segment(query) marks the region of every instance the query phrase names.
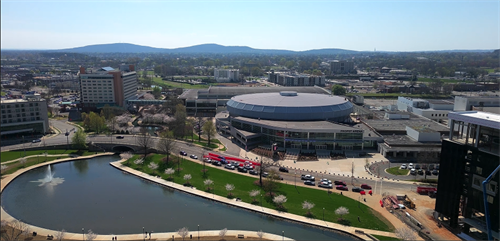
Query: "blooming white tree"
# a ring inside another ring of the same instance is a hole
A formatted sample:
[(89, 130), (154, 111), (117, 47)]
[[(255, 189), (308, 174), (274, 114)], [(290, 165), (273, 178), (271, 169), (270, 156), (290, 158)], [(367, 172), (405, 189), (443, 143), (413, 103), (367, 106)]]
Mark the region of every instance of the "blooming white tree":
[(134, 155), (129, 152), (124, 152), (126, 153), (121, 153), (120, 156), (121, 159), (123, 159), (127, 160), (133, 157), (133, 156)]
[(7, 169), (7, 165), (2, 165), (1, 164), (0, 169), (2, 172), (3, 170)]
[(220, 229), (219, 236), (221, 239), (224, 239), (225, 235), (226, 237), (227, 232), (227, 228), (225, 228), (221, 230)]
[(153, 118), (154, 123), (162, 123), (164, 118), (165, 114), (155, 114), (154, 113)]
[(147, 93), (143, 95), (143, 99), (146, 100), (154, 100), (154, 98), (155, 100), (154, 95)]
[(214, 183), (213, 180), (209, 179), (205, 179), (207, 180), (204, 180), (204, 185), (208, 187), (207, 188), (210, 192), (210, 186)]
[(226, 184), (225, 187), (228, 192), (229, 192), (229, 196), (232, 196), (231, 190), (232, 192), (235, 188), (236, 187), (232, 184)]
[(158, 164), (154, 162), (151, 162), (148, 166), (150, 169), (155, 170), (158, 168)]
[(186, 179), (186, 184), (188, 184), (189, 186), (189, 183), (190, 185), (189, 180), (193, 179), (192, 178), (191, 174), (185, 174), (183, 178), (184, 178), (185, 181)]
[(184, 227), (180, 229), (176, 232), (183, 238), (184, 241), (185, 237), (187, 237), (189, 235), (189, 231), (187, 227)]
[(24, 167), (27, 161), (26, 158), (21, 158), (19, 161), (20, 164)]
[(311, 213), (310, 211), (313, 207), (314, 209), (315, 204), (311, 202), (308, 202), (307, 200), (302, 203), (302, 208), (306, 210), (307, 210), (307, 214), (310, 215)]
[(172, 178), (172, 174), (175, 173), (175, 170), (171, 168), (169, 168), (165, 170), (165, 174), (170, 175), (169, 179), (170, 178)]
[(165, 115), (163, 119), (163, 123), (168, 124), (176, 119), (167, 115)]
[(417, 236), (414, 231), (407, 227), (403, 226), (396, 229), (395, 233), (398, 238), (402, 240), (417, 240)]
[(258, 239), (262, 239), (264, 235), (264, 232), (261, 230), (260, 229), (257, 233), (257, 236), (260, 238)]
[(153, 115), (148, 113), (144, 113), (143, 116), (142, 121), (145, 123), (151, 123), (153, 119)]
[(134, 164), (138, 165), (142, 165), (144, 161), (144, 159), (143, 158), (139, 158), (135, 160), (134, 159)]
[(56, 231), (55, 238), (55, 239), (60, 241), (63, 240), (66, 233), (65, 229), (63, 229), (61, 230), (57, 232)]
[(255, 202), (256, 201), (255, 198), (257, 196), (261, 193), (261, 191), (256, 189), (257, 190), (253, 190), (249, 192), (249, 196), (252, 197), (252, 202)]
[(345, 215), (349, 214), (349, 210), (345, 207), (341, 206), (342, 207), (337, 208), (335, 212), (336, 214), (341, 216), (341, 219), (343, 219), (343, 215)]
[(283, 208), (283, 202), (284, 204), (287, 200), (286, 196), (282, 195), (278, 195), (273, 198), (273, 202), (277, 204), (279, 208)]
[(122, 115), (116, 117), (116, 120), (115, 120), (118, 125), (118, 126), (123, 127), (123, 126), (127, 126), (130, 121), (131, 123), (132, 117), (130, 115), (126, 114), (122, 114)]
[(86, 235), (85, 233), (85, 236), (87, 241), (91, 241), (95, 239), (96, 239), (97, 235), (98, 234), (96, 234), (91, 230), (89, 229), (87, 233)]

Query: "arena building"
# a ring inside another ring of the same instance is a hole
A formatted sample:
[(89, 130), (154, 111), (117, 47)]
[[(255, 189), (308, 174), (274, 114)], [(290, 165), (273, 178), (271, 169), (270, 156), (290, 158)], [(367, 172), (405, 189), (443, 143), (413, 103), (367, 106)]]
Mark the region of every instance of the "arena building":
[(273, 145), (277, 145), (277, 150), (289, 153), (313, 153), (319, 156), (329, 156), (333, 152), (342, 152), (348, 150), (363, 150), (366, 146), (376, 147), (376, 142), (364, 140), (364, 130), (356, 126), (340, 123), (351, 123), (350, 113), (352, 112), (353, 106), (351, 102), (345, 98), (326, 94), (298, 93), (294, 91), (282, 91), (280, 92), (246, 94), (232, 97), (227, 103), (227, 111), (220, 113), (216, 116), (216, 125), (218, 130), (224, 134), (231, 136), (234, 142), (249, 150), (259, 146), (268, 148)]

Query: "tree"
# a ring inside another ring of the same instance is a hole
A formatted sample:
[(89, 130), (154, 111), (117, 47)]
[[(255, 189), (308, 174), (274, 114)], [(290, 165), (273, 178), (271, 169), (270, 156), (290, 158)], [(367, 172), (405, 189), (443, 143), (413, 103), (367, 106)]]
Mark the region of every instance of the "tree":
[(148, 166), (148, 168), (152, 169), (150, 170), (154, 170), (158, 169), (158, 164), (154, 163), (156, 162), (151, 162)]
[(258, 167), (259, 175), (259, 183), (262, 188), (263, 185), (262, 178), (263, 172), (266, 172), (267, 168), (272, 165), (266, 160), (266, 159), (261, 156), (260, 166)]
[(72, 136), (72, 140), (71, 140), (73, 147), (79, 150), (82, 150), (87, 148), (86, 139), (87, 139), (87, 135), (82, 129), (78, 129), (78, 131)]
[(207, 190), (209, 191), (211, 190), (210, 186), (213, 185), (214, 181), (213, 183), (213, 180), (209, 179), (205, 179), (207, 180), (203, 180), (205, 181), (203, 182), (206, 187), (207, 185)]
[(274, 194), (273, 192), (278, 188), (279, 184), (278, 185), (279, 175), (273, 170), (271, 170), (268, 176), (263, 182), (263, 186), (262, 186), (265, 191), (269, 193), (269, 196), (274, 196)]
[(160, 140), (158, 141), (156, 146), (158, 150), (159, 151), (166, 154), (167, 156), (166, 162), (168, 165), (169, 160), (169, 157), (171, 153), (175, 147), (176, 143), (171, 133), (167, 131), (163, 131), (165, 132), (160, 133)]
[(1, 171), (3, 171), (7, 169), (9, 167), (6, 165), (1, 165), (0, 168)]
[(180, 229), (177, 232), (182, 238), (184, 241), (185, 237), (187, 237), (189, 235), (189, 231), (187, 227), (184, 227)]
[(154, 100), (155, 99), (154, 95), (147, 93), (143, 95), (143, 99), (146, 100)]
[(341, 206), (342, 207), (337, 208), (335, 211), (336, 214), (341, 216), (342, 221), (343, 219), (343, 215), (345, 215), (349, 214), (349, 210), (345, 207)]
[(345, 95), (346, 91), (346, 89), (342, 86), (337, 84), (332, 87), (332, 91), (334, 95)]
[(164, 174), (170, 175), (169, 179), (172, 179), (172, 174), (175, 173), (175, 170), (171, 168), (166, 169), (164, 172), (166, 173)]
[(133, 157), (133, 156), (134, 155), (129, 152), (124, 152), (126, 153), (121, 153), (120, 156), (121, 159), (129, 160), (129, 159)]
[(208, 146), (210, 146), (211, 138), (215, 135), (216, 131), (215, 127), (212, 121), (213, 120), (210, 120), (206, 121), (202, 128), (205, 135), (207, 136), (208, 140)]
[(142, 165), (144, 161), (144, 158), (139, 158), (135, 160), (134, 159), (134, 164), (138, 165)]
[(181, 105), (183, 104), (178, 104), (176, 107), (176, 111), (174, 115), (175, 120), (174, 123), (174, 136), (183, 138), (185, 134), (185, 128), (187, 115), (185, 106)]
[(146, 128), (142, 127), (141, 126), (140, 133), (137, 137), (137, 143), (143, 150), (144, 148), (144, 157), (148, 156), (147, 155), (148, 149), (150, 149), (153, 143), (152, 138), (149, 134)]
[(23, 222), (16, 219), (13, 220), (8, 222), (4, 220), (1, 221), (2, 225), (1, 226), (1, 234), (2, 240), (23, 240), (25, 239), (20, 236), (24, 235), (25, 237), (30, 234), (30, 229), (28, 225)]
[(107, 103), (102, 109), (100, 115), (102, 118), (103, 116), (105, 120), (111, 120), (115, 115), (112, 107), (110, 107)]
[(223, 240), (227, 233), (227, 228), (223, 228), (225, 229), (220, 230), (219, 235), (219, 237)]
[(189, 185), (190, 185), (189, 180), (193, 178), (192, 177), (191, 174), (185, 174), (183, 178), (184, 178), (185, 181), (186, 179), (186, 183), (184, 184)]
[(161, 95), (161, 88), (157, 86), (155, 86), (152, 91), (152, 93), (155, 99), (160, 99)]
[(21, 164), (24, 168), (27, 161), (27, 159), (25, 158), (21, 158), (19, 161), (20, 165)]
[(61, 108), (57, 105), (54, 105), (52, 108), (52, 115), (55, 117), (57, 117), (59, 114)]
[(260, 229), (257, 233), (257, 237), (258, 236), (261, 241), (264, 235), (264, 232), (261, 230)]
[(279, 209), (284, 209), (283, 202), (284, 204), (287, 200), (286, 196), (282, 195), (278, 195), (273, 198), (273, 202), (277, 205)]
[(302, 203), (302, 208), (306, 210), (307, 210), (307, 214), (308, 216), (312, 214), (311, 213), (310, 211), (313, 207), (314, 209), (315, 204), (307, 201), (307, 200)]
[(417, 240), (417, 236), (414, 231), (407, 227), (403, 226), (404, 227), (398, 227), (395, 232), (396, 236), (401, 240)]
[(96, 239), (97, 235), (98, 234), (96, 234), (91, 230), (89, 229), (87, 233), (86, 235), (85, 233), (85, 236), (87, 241), (91, 241), (95, 239)]
[(228, 192), (229, 192), (228, 196), (232, 196), (231, 190), (232, 192), (235, 188), (236, 187), (232, 184), (226, 184), (225, 187)]
[(60, 241), (63, 240), (66, 233), (65, 229), (63, 229), (61, 230), (57, 232), (56, 231), (55, 239)]
[(252, 197), (252, 202), (256, 202), (256, 201), (255, 197), (259, 195), (260, 195), (260, 190), (253, 190), (249, 192), (250, 197)]

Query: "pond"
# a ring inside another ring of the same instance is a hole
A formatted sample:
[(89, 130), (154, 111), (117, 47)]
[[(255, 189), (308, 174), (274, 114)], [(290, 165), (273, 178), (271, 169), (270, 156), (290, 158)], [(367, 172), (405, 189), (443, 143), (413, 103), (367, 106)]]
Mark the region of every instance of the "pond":
[[(160, 232), (174, 232), (184, 226), (193, 232), (200, 224), (200, 230), (220, 230), (224, 228), (232, 230), (262, 231), (279, 235), (285, 230), (285, 236), (298, 240), (354, 240), (353, 237), (313, 227), (285, 221), (215, 202), (161, 186), (128, 174), (112, 167), (108, 163), (119, 160), (118, 156), (106, 156), (89, 159), (55, 164), (28, 171), (11, 182), (2, 192), (1, 203), (5, 211), (14, 217), (32, 225), (54, 230), (64, 229), (70, 232), (79, 233), (82, 228), (90, 229), (99, 234), (126, 234), (141, 233), (144, 226), (147, 231)], [(47, 178), (52, 178), (52, 182), (47, 183)]]

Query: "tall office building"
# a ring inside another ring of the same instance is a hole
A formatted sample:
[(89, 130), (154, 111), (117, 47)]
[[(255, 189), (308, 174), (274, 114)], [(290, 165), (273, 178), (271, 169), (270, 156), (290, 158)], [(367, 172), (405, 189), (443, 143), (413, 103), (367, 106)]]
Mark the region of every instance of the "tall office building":
[(489, 208), (490, 220), (490, 225), (493, 231), (493, 238), (499, 240), (499, 219), (500, 213), (499, 192), (500, 174), (496, 173), (487, 185), (486, 200), (483, 196), (482, 182), (500, 165), (500, 153), (499, 149), (500, 135), (500, 115), (485, 112), (468, 111), (464, 112), (449, 112), (450, 131), (449, 138), (442, 141), (442, 147), (440, 159), (440, 169), (435, 209), (437, 218), (448, 221), (451, 227), (456, 228), (463, 225), (461, 236), (469, 235), (476, 239), (487, 239), (486, 234), (485, 201)]
[(40, 94), (26, 94), (23, 99), (17, 99), (1, 100), (1, 133), (2, 138), (27, 136), (32, 136), (41, 135), (49, 132), (49, 127), (47, 107), (47, 103), (45, 99), (40, 98)]
[(239, 70), (237, 69), (216, 69), (218, 68), (214, 69), (214, 76), (217, 82), (238, 82), (239, 80)]
[(334, 61), (330, 63), (331, 71), (334, 74), (344, 74), (351, 73), (354, 69), (354, 63), (343, 60), (339, 61), (338, 60), (334, 60)]
[(278, 72), (272, 71), (268, 73), (268, 82), (274, 83), (283, 86), (325, 86), (325, 75), (320, 76), (305, 74)]
[(116, 70), (110, 67), (105, 67), (98, 69), (88, 71), (81, 66), (79, 74), (81, 98), (80, 108), (85, 111), (90, 110), (95, 110), (101, 108), (106, 105), (122, 107), (127, 107), (126, 102), (128, 100), (132, 100), (137, 98), (137, 75), (132, 64), (127, 67), (129, 68), (120, 67), (121, 70)]

